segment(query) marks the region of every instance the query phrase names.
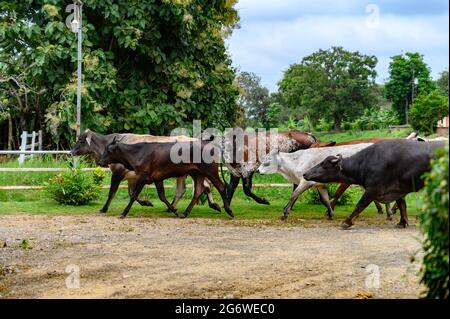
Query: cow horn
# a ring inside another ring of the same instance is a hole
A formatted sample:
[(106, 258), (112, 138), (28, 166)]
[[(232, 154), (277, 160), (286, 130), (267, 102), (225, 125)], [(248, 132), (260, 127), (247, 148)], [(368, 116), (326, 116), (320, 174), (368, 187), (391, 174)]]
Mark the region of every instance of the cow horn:
[(92, 134), (92, 130), (91, 132), (88, 128), (85, 133), (86, 133), (86, 141), (89, 147), (91, 146)]
[(333, 158), (333, 160), (332, 158), (330, 162), (333, 164), (337, 164), (338, 163), (340, 159), (338, 158)]

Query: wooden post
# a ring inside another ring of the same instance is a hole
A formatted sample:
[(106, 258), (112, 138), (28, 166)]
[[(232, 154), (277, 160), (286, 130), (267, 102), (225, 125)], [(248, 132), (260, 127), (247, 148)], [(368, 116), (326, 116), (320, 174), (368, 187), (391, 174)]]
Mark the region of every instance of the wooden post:
[[(36, 133), (37, 132), (33, 131), (32, 132), (31, 138), (32, 137), (30, 148), (31, 151), (35, 151)], [(33, 155), (32, 153), (30, 157), (34, 157), (34, 153)]]
[[(23, 131), (21, 137), (21, 145), (20, 149), (21, 151), (25, 151), (26, 150), (27, 138), (28, 134), (27, 131)], [(24, 163), (25, 155), (26, 154), (20, 154), (19, 157), (19, 165), (22, 165)]]

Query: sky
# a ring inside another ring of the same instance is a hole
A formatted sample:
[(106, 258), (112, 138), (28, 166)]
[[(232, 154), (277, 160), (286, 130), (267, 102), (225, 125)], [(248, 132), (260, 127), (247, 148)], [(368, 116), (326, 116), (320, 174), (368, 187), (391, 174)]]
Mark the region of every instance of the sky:
[(364, 54), (377, 56), (378, 62), (376, 69), (378, 74), (377, 82), (382, 83), (387, 80), (389, 63), (392, 56), (408, 52), (418, 52), (424, 55), (424, 60), (431, 69), (433, 78), (437, 78), (442, 70), (448, 69), (449, 53), (449, 0), (271, 0), (240, 0), (236, 6), (240, 16), (240, 25), (226, 41), (228, 50), (233, 60), (233, 65), (241, 71), (253, 72), (262, 78), (262, 84), (273, 92), (277, 91), (277, 83), (282, 77), (284, 72), (291, 64), (300, 62), (302, 58), (320, 49), (327, 49), (333, 46), (341, 46), (350, 51), (358, 51)]

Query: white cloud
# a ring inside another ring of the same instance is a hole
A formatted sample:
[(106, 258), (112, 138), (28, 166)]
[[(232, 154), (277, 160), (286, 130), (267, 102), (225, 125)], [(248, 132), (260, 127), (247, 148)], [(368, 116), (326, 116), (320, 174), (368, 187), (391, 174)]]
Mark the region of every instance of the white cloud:
[[(306, 15), (289, 20), (283, 19), (274, 20), (268, 19), (241, 19), (241, 29), (236, 30), (228, 42), (231, 55), (236, 66), (240, 66), (242, 70), (254, 72), (262, 77), (263, 83), (273, 91), (276, 90), (276, 83), (281, 77), (283, 72), (290, 64), (298, 62), (305, 56), (319, 49), (326, 49), (332, 46), (342, 46), (349, 50), (357, 50), (365, 54), (375, 55), (380, 59), (377, 68), (380, 82), (387, 77), (389, 58), (394, 55), (409, 51), (419, 52), (424, 55), (426, 61), (432, 69), (434, 77), (448, 65), (448, 26), (449, 20), (448, 13), (433, 15), (418, 15), (404, 16), (381, 13), (378, 28), (371, 28), (366, 22), (368, 17), (364, 14), (356, 15)], [(260, 6), (261, 12), (270, 1), (245, 0), (239, 6)], [(285, 0), (283, 4), (274, 8), (274, 14), (285, 11), (293, 4), (294, 0)], [(321, 0), (314, 4), (318, 7), (325, 0)], [(347, 7), (353, 5), (356, 1), (349, 1)], [(309, 7), (310, 12), (315, 8)], [(345, 11), (342, 7), (339, 12)]]

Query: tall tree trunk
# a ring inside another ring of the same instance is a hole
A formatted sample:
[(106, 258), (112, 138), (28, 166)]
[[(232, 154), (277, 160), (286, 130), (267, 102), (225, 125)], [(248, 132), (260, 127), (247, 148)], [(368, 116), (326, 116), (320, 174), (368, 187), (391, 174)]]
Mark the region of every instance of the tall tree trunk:
[(11, 114), (8, 114), (8, 135), (7, 146), (8, 150), (12, 150), (13, 148), (13, 124), (11, 116)]
[(335, 115), (334, 116), (334, 121), (333, 130), (336, 131), (340, 131), (341, 129), (342, 120), (342, 116), (339, 114)]

